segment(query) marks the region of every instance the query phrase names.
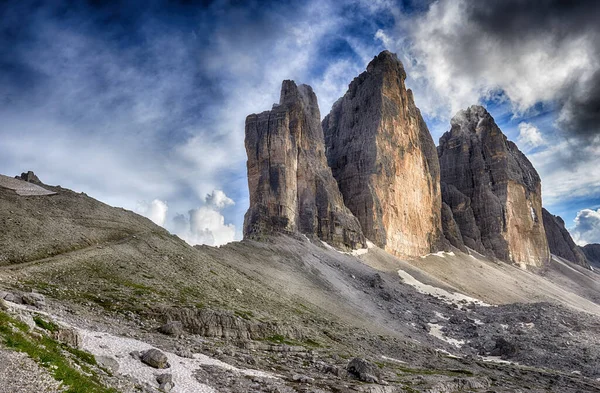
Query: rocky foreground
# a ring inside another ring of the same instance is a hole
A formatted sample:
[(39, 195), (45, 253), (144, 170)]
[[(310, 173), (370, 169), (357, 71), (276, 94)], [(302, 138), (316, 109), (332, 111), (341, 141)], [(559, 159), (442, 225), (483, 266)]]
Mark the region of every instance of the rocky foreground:
[[(282, 235), (235, 243), (219, 248), (191, 247), (144, 218), (62, 188), (41, 185), (56, 194), (40, 196), (18, 196), (14, 190), (0, 188), (0, 239), (2, 243), (0, 353), (4, 370), (0, 391), (179, 392), (445, 392), (463, 391), (498, 392), (538, 391), (571, 392), (600, 392), (600, 317), (598, 274), (558, 258), (544, 271), (534, 274), (476, 255), (456, 251), (434, 254), (408, 262), (394, 257), (375, 246), (344, 254), (321, 241)], [(35, 241), (30, 235), (35, 228), (51, 228), (58, 221), (70, 231), (36, 231)], [(479, 281), (485, 290), (465, 284), (469, 279)], [(456, 265), (462, 272), (441, 271)], [(456, 281), (444, 281), (443, 276), (451, 276)]]

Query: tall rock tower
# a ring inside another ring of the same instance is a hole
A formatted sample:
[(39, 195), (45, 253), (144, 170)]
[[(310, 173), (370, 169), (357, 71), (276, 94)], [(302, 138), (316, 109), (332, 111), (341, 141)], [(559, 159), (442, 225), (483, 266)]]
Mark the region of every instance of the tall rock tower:
[(490, 114), (481, 106), (472, 106), (466, 110), (461, 111), (451, 120), (451, 130), (441, 137), (438, 149), (440, 163), (444, 202), (449, 205), (460, 228), (465, 244), (505, 261), (513, 262), (522, 266), (540, 266), (549, 260), (550, 255), (542, 218), (541, 185), (539, 176), (529, 161), (513, 142), (509, 141), (501, 131)]
[(402, 257), (420, 256), (438, 250), (442, 241), (440, 176), (438, 159), (435, 145), (409, 90), (405, 86), (406, 73), (401, 63), (394, 54), (384, 51), (372, 60), (365, 71), (352, 81), (346, 94), (334, 104), (331, 112), (323, 121), (327, 159), (340, 188), (346, 205), (359, 220), (366, 237), (385, 250)]
[(244, 221), (244, 237), (250, 237), (260, 233), (283, 232), (313, 235), (337, 247), (345, 249), (365, 247), (365, 240), (358, 221), (344, 205), (343, 199), (325, 157), (324, 139), (317, 99), (311, 87), (306, 85), (297, 86), (293, 81), (287, 80), (282, 83), (280, 103), (274, 105), (272, 110), (247, 116), (245, 130), (245, 143), (248, 159), (247, 164), (250, 195), (250, 206)]

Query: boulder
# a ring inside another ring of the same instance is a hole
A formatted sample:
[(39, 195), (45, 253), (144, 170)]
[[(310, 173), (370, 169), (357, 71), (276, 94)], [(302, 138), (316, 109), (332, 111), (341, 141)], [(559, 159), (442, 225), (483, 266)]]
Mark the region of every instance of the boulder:
[(107, 356), (95, 356), (96, 364), (97, 362), (98, 366), (104, 369), (112, 375), (114, 375), (118, 372), (119, 368), (119, 364), (117, 360), (111, 357)]
[(165, 392), (170, 392), (174, 387), (173, 377), (172, 374), (164, 373), (166, 374), (161, 374), (156, 376), (156, 379), (159, 385), (159, 389), (160, 389)]
[(45, 296), (37, 293), (31, 292), (29, 293), (25, 293), (21, 296), (23, 304), (31, 305), (41, 309), (41, 308), (45, 307)]
[(441, 137), (438, 149), (441, 172), (441, 181), (448, 187), (443, 194), (444, 202), (448, 204), (459, 227), (465, 244), (496, 258), (523, 266), (541, 266), (549, 260), (550, 255), (542, 218), (541, 193), (541, 184), (540, 177), (529, 161), (513, 142), (509, 141), (499, 128), (490, 114), (482, 106), (472, 106), (467, 109), (459, 111), (451, 121), (451, 129)]
[(158, 328), (159, 332), (167, 335), (178, 336), (182, 334), (183, 332), (183, 326), (181, 322), (179, 321), (169, 321)]
[(491, 356), (500, 356), (505, 359), (512, 357), (517, 353), (518, 349), (516, 345), (512, 343), (501, 337), (496, 340), (495, 347), (491, 352)]
[(144, 363), (152, 367), (159, 369), (165, 369), (170, 367), (167, 356), (161, 351), (153, 348), (142, 353), (140, 359)]
[(378, 366), (364, 359), (360, 358), (353, 358), (347, 366), (347, 371), (356, 378), (363, 382), (374, 383), (379, 383), (380, 374)]
[(441, 213), (440, 172), (435, 145), (426, 125), (414, 101), (412, 93), (405, 85), (406, 72), (395, 54), (384, 51), (372, 60), (365, 71), (352, 81), (346, 94), (334, 104), (332, 110), (323, 120), (327, 159), (343, 195), (345, 204), (359, 220), (365, 236), (378, 246), (393, 254), (403, 257), (417, 257), (443, 248)]
[(543, 208), (542, 211), (543, 221), (549, 248), (551, 253), (567, 260), (585, 267), (590, 267), (583, 251), (576, 245), (567, 229), (565, 228), (565, 224), (560, 216), (555, 216)]
[(309, 85), (297, 86), (295, 82), (287, 80), (282, 83), (280, 102), (269, 111), (250, 115), (246, 118), (245, 135), (245, 145), (248, 158), (247, 164), (250, 199), (250, 206), (244, 218), (244, 237), (254, 237), (274, 232), (299, 233), (318, 238), (336, 247), (344, 249), (365, 248), (366, 244), (359, 222), (345, 206), (342, 195), (327, 163), (319, 110), (316, 96)]
[(58, 341), (74, 348), (78, 348), (81, 343), (81, 337), (76, 329), (58, 323), (58, 329), (52, 333), (53, 338)]

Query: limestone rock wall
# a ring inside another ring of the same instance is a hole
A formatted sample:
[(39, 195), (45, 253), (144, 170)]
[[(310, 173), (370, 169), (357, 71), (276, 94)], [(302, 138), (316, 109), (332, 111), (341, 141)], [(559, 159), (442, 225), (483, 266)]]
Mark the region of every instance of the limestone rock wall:
[(585, 267), (589, 267), (586, 257), (582, 250), (576, 245), (566, 228), (564, 222), (560, 216), (555, 216), (550, 213), (546, 209), (542, 209), (543, 222), (547, 238), (550, 251), (553, 254)]
[(589, 263), (597, 268), (600, 268), (600, 244), (594, 243), (592, 244), (588, 244), (580, 248), (583, 252), (587, 259)]
[(516, 145), (507, 139), (496, 124), (490, 114), (481, 106), (474, 106), (460, 112), (452, 119), (451, 130), (441, 137), (438, 149), (441, 171), (441, 181), (451, 188), (444, 195), (444, 200), (451, 208), (467, 245), (503, 260), (526, 266), (540, 266), (549, 260), (550, 255), (542, 218), (541, 193), (541, 182), (537, 173), (529, 161), (519, 150)]
[(403, 66), (394, 54), (384, 50), (369, 64), (366, 71), (353, 80), (346, 94), (334, 104), (331, 112), (323, 121), (327, 158), (344, 198), (345, 204), (359, 220), (365, 236), (379, 246), (392, 253), (404, 257), (413, 257), (439, 250), (443, 241), (441, 218), (441, 197), (439, 177), (439, 165), (435, 145), (409, 90), (405, 86), (406, 75)]
[(297, 86), (293, 81), (285, 80), (282, 85), (280, 103), (273, 106), (273, 110), (247, 116), (245, 130), (245, 145), (248, 157), (247, 167), (250, 196), (250, 206), (244, 221), (244, 237), (276, 231), (301, 233), (315, 236), (337, 247), (346, 248), (365, 247), (365, 240), (358, 221), (344, 205), (342, 195), (326, 161), (323, 133), (317, 99), (310, 86), (304, 85)]

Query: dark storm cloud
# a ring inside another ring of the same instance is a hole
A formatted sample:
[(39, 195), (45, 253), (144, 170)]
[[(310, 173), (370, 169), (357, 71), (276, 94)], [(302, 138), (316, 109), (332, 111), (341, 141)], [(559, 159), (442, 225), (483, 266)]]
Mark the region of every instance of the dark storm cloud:
[[(550, 36), (554, 42), (546, 50), (551, 51), (561, 46), (583, 40), (589, 43), (588, 53), (596, 63), (597, 68), (600, 64), (600, 0), (545, 0), (535, 1), (513, 0), (500, 0), (478, 1), (472, 0), (466, 9), (468, 13), (468, 19), (473, 22), (482, 33), (488, 35), (500, 45), (507, 46), (517, 46), (525, 40), (542, 40)], [(578, 74), (569, 75), (563, 87), (555, 99), (562, 110), (557, 125), (574, 136), (587, 139), (600, 134), (600, 72), (596, 71), (592, 75)], [(471, 57), (469, 42), (467, 41), (458, 49), (467, 59)]]

